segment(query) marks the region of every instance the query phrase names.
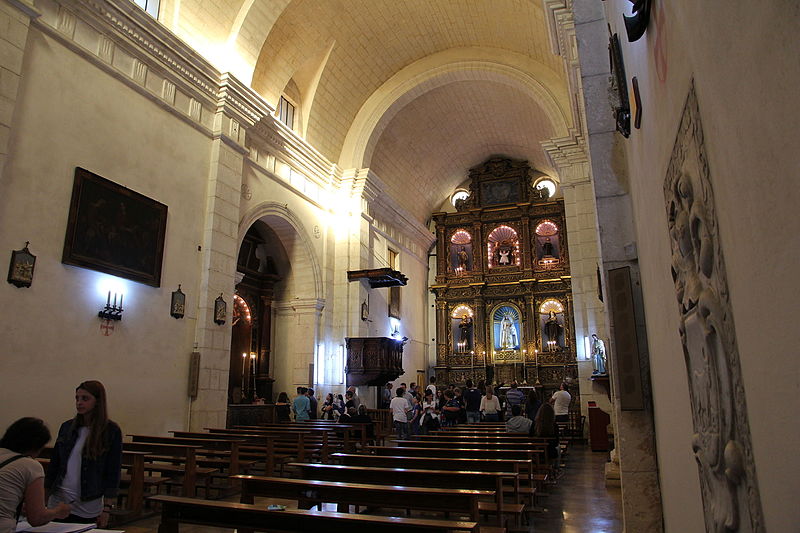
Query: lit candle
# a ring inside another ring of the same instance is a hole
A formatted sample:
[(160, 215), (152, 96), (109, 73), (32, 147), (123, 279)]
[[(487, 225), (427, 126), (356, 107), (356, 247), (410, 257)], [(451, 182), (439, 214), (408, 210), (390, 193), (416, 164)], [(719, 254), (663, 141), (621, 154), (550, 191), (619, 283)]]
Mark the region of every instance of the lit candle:
[(116, 308), (117, 297), (117, 293), (114, 293), (114, 300), (113, 307)]
[(120, 296), (119, 310), (122, 311), (122, 307), (124, 294), (121, 293)]
[(110, 300), (111, 292), (109, 289), (107, 299), (107, 303), (106, 307), (109, 307), (110, 305)]

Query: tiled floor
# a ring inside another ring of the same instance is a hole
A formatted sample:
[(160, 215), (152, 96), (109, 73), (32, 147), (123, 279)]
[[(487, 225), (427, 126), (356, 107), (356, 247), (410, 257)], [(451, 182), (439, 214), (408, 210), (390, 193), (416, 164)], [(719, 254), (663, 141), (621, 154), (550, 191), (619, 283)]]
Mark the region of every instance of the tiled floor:
[[(533, 514), (528, 531), (540, 533), (622, 533), (621, 506), (621, 494), (618, 488), (607, 489), (604, 485), (603, 469), (608, 453), (592, 452), (584, 445), (573, 445), (570, 450), (566, 469), (555, 487), (550, 488), (550, 495), (540, 499), (539, 505), (544, 508)], [(157, 531), (159, 521), (157, 516), (121, 526), (128, 533), (145, 533)], [(182, 525), (180, 533), (230, 533), (235, 530), (229, 529)], [(274, 502), (285, 504), (290, 508), (295, 507), (292, 502), (263, 499), (263, 505)], [(336, 507), (332, 504), (325, 504), (325, 510), (334, 511)]]

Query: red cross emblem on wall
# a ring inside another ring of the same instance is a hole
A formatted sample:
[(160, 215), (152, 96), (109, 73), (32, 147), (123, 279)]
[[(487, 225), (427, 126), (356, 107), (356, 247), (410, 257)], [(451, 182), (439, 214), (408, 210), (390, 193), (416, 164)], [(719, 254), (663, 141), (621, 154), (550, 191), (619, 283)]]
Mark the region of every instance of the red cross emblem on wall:
[(103, 320), (101, 323), (100, 327), (101, 333), (105, 336), (109, 336), (114, 330), (114, 326), (111, 322), (110, 320)]

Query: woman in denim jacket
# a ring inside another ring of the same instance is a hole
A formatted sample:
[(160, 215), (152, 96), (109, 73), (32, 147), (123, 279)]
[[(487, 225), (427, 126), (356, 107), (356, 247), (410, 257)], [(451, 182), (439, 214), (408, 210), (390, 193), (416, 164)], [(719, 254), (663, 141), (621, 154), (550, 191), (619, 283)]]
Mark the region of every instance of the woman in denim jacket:
[(50, 506), (62, 502), (71, 504), (73, 513), (63, 521), (85, 523), (96, 523), (102, 528), (108, 524), (108, 511), (114, 507), (120, 480), (122, 447), (122, 435), (119, 426), (108, 418), (105, 387), (98, 381), (85, 381), (76, 388), (76, 417), (61, 424), (45, 479), (45, 485), (50, 495)]

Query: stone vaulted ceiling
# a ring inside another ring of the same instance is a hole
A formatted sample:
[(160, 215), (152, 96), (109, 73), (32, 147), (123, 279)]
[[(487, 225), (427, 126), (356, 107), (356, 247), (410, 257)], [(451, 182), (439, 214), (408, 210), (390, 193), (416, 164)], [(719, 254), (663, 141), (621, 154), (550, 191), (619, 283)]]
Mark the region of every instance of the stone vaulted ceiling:
[(573, 125), (562, 58), (552, 53), (541, 2), (530, 0), (181, 0), (165, 0), (175, 31), (201, 52), (223, 64), (219, 50), (224, 50), (228, 69), (247, 82), (274, 105), (288, 84), (300, 95), (303, 137), (326, 157), (344, 169), (369, 167), (386, 185), (389, 193), (419, 220), (423, 220), (466, 178), (468, 168), (497, 153), (530, 161), (535, 168), (551, 172), (540, 142), (564, 134)]

